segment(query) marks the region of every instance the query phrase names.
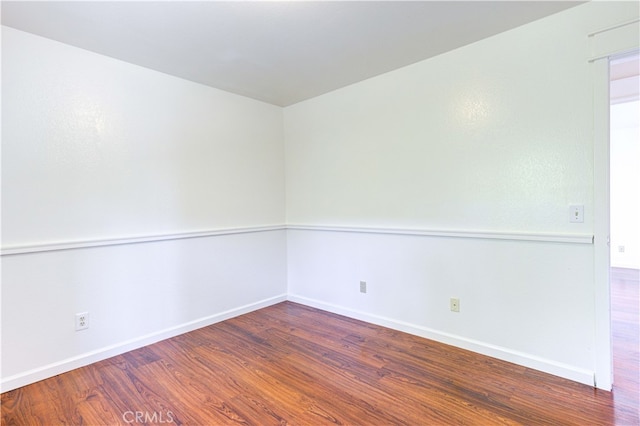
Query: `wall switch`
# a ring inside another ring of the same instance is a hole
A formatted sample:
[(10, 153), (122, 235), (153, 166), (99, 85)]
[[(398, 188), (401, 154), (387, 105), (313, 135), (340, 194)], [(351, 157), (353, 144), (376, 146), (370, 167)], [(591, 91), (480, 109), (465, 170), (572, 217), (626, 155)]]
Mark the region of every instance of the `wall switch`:
[(457, 298), (451, 298), (450, 301), (450, 310), (453, 312), (459, 312), (460, 310), (460, 300)]
[(366, 293), (367, 291), (367, 285), (365, 281), (360, 281), (360, 292), (362, 293)]
[(570, 211), (570, 216), (569, 221), (572, 223), (583, 223), (584, 221), (584, 205), (571, 205), (569, 209)]
[(75, 316), (75, 330), (78, 331), (83, 330), (89, 328), (89, 314), (88, 312), (84, 312), (82, 313), (77, 313)]

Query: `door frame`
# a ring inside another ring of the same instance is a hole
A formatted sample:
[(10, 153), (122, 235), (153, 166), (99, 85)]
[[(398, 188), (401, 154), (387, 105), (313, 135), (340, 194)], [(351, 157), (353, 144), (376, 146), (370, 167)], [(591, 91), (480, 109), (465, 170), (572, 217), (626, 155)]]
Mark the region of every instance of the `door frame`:
[(610, 101), (609, 97), (610, 87), (609, 74), (610, 60), (608, 56), (592, 62), (594, 123), (593, 131), (594, 143), (593, 151), (594, 159), (594, 241), (594, 286), (595, 322), (595, 368), (594, 387), (611, 391), (613, 383), (613, 367), (611, 321), (610, 276), (610, 162)]
[(611, 391), (613, 384), (613, 347), (611, 327), (611, 305), (610, 272), (611, 267), (610, 234), (611, 217), (610, 212), (610, 65), (612, 60), (623, 57), (640, 54), (640, 50), (637, 48), (614, 54), (592, 61), (593, 70), (594, 144), (594, 262), (595, 308), (595, 370), (594, 385), (599, 388)]

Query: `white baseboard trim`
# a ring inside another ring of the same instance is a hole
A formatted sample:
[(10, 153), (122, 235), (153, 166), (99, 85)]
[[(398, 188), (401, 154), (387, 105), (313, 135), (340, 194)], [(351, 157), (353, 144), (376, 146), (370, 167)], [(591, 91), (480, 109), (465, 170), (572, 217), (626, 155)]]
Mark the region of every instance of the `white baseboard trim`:
[(288, 300), (294, 302), (348, 317), (426, 338), (432, 340), (464, 349), (529, 368), (537, 370), (591, 386), (595, 386), (595, 373), (591, 371), (529, 354), (471, 339), (413, 324), (332, 304), (301, 296), (289, 294)]
[(57, 362), (4, 378), (0, 382), (0, 392), (5, 392), (45, 379), (139, 348), (182, 334), (260, 309), (288, 300), (286, 293), (262, 300), (212, 315), (142, 336), (108, 346)]

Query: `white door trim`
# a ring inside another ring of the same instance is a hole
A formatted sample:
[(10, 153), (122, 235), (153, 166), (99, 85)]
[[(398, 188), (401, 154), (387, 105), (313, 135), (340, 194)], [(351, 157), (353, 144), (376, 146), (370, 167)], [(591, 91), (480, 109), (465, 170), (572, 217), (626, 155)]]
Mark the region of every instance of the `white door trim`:
[(611, 390), (613, 382), (613, 366), (611, 333), (610, 268), (610, 252), (609, 248), (610, 222), (610, 187), (609, 183), (610, 171), (609, 157), (610, 133), (609, 66), (609, 56), (592, 62), (594, 122), (594, 242), (594, 267), (595, 341), (595, 386), (601, 389)]

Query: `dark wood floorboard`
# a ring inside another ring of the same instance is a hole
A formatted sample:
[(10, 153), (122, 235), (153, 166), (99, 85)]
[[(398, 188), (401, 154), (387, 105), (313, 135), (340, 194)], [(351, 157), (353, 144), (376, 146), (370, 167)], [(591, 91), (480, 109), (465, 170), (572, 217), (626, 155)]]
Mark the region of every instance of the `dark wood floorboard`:
[(638, 278), (634, 271), (616, 270), (612, 274), (612, 320), (614, 337), (615, 383), (613, 392), (606, 392), (519, 366), (396, 331), (289, 302), (279, 304), (173, 338), (2, 394), (2, 425), (114, 425), (118, 424), (253, 425), (442, 425), (514, 424), (533, 425), (639, 425)]
[(612, 322), (612, 331), (614, 366), (614, 383), (613, 396), (616, 418), (620, 418), (634, 425), (640, 425), (640, 302), (640, 271), (631, 269), (612, 268), (611, 274)]

